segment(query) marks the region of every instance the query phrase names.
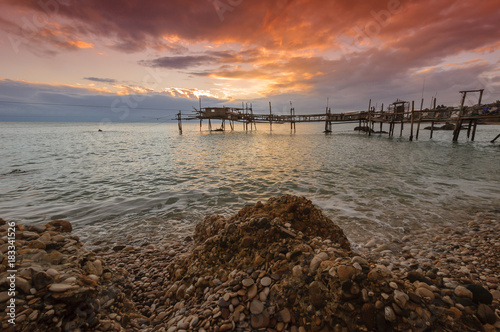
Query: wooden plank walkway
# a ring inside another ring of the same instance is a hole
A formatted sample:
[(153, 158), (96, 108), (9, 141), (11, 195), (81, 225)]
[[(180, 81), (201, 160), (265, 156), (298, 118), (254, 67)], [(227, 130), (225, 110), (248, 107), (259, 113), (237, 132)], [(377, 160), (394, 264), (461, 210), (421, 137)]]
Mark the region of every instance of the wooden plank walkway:
[[(402, 101), (398, 100), (390, 105), (385, 112), (382, 104), (381, 111), (376, 111), (374, 107), (369, 106), (368, 111), (357, 111), (342, 113), (332, 113), (331, 109), (327, 107), (325, 113), (307, 114), (295, 114), (295, 110), (291, 105), (289, 114), (283, 115), (273, 114), (269, 103), (269, 113), (253, 113), (253, 108), (244, 105), (240, 108), (230, 107), (207, 107), (196, 109), (194, 115), (183, 117), (180, 111), (177, 115), (180, 133), (182, 133), (182, 120), (199, 120), (201, 130), (203, 121), (207, 119), (209, 131), (225, 131), (227, 120), (232, 131), (236, 122), (243, 123), (244, 130), (257, 130), (256, 123), (269, 123), (271, 131), (273, 124), (290, 123), (291, 130), (295, 131), (295, 123), (325, 122), (325, 133), (332, 132), (332, 123), (358, 123), (358, 130), (363, 131), (370, 135), (374, 133), (386, 133), (390, 136), (394, 135), (395, 125), (400, 125), (400, 136), (402, 136), (404, 125), (410, 123), (410, 141), (414, 138), (414, 126), (416, 126), (415, 137), (418, 140), (421, 123), (431, 123), (430, 138), (432, 138), (435, 129), (435, 124), (444, 123), (453, 127), (453, 141), (457, 141), (460, 132), (464, 125), (467, 124), (467, 138), (474, 141), (477, 124), (500, 123), (500, 109), (489, 111), (481, 104), (482, 90), (459, 91), (462, 95), (461, 105), (457, 108), (449, 107), (436, 107), (434, 98), (434, 109), (415, 110), (414, 102)], [(465, 96), (471, 92), (480, 92), (479, 103), (473, 107), (464, 107)], [(212, 129), (212, 120), (221, 120), (221, 128)], [(383, 132), (383, 124), (389, 124), (389, 132)], [(379, 131), (374, 131), (375, 124), (379, 124)], [(496, 141), (497, 137), (492, 142)]]

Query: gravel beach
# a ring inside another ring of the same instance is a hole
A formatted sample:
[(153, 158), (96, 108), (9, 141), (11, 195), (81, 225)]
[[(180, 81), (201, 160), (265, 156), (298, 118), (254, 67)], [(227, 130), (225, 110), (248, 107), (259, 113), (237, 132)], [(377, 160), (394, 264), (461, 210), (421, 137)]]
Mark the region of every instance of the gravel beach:
[(72, 232), (71, 223), (59, 219), (45, 225), (16, 225), (15, 325), (11, 324), (8, 270), (8, 221), (0, 220), (0, 319), (3, 331), (443, 331), (500, 331), (500, 238), (499, 211), (479, 212), (465, 226), (422, 230), (389, 243), (380, 243), (375, 239), (367, 239), (365, 244), (352, 247), (341, 229), (306, 198), (286, 195), (244, 208), (232, 217), (208, 216), (196, 226), (195, 233), (183, 239), (167, 239), (159, 235), (141, 243), (104, 243), (86, 246)]

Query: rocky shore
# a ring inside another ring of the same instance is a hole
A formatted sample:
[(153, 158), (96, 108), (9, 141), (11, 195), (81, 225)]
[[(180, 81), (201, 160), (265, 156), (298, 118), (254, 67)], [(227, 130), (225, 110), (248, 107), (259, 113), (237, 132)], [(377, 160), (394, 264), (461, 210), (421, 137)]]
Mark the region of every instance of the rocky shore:
[(154, 239), (140, 246), (116, 243), (89, 249), (72, 233), (69, 221), (56, 220), (44, 225), (16, 225), (16, 307), (15, 326), (9, 323), (8, 307), (10, 282), (7, 271), (8, 225), (0, 218), (0, 321), (2, 331), (440, 331), (500, 331), (500, 264), (500, 226), (497, 212), (478, 214), (462, 227), (424, 230), (390, 243), (379, 243), (374, 239), (353, 250), (342, 230), (307, 199), (288, 195), (246, 207), (229, 219), (221, 216), (209, 216), (198, 224), (194, 234), (181, 240)]

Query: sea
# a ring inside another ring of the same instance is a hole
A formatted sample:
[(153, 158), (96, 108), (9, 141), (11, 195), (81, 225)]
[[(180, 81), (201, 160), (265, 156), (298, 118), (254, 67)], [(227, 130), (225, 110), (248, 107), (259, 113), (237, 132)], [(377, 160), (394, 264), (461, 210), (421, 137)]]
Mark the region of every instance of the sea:
[[(323, 123), (297, 123), (295, 132), (286, 124), (260, 124), (251, 130), (236, 122), (233, 132), (226, 123), (226, 132), (209, 132), (206, 122), (200, 130), (199, 122), (184, 122), (181, 135), (177, 123), (25, 123), (3, 122), (0, 127), (0, 218), (22, 224), (43, 224), (55, 219), (65, 219), (72, 223), (74, 233), (87, 243), (125, 243), (132, 240), (146, 243), (153, 238), (178, 239), (192, 235), (195, 225), (207, 215), (218, 214), (229, 217), (244, 206), (266, 201), (270, 197), (288, 194), (303, 196), (310, 200), (343, 229), (354, 246), (376, 238), (386, 241), (400, 238), (416, 230), (431, 229), (440, 226), (454, 227), (471, 221), (477, 213), (500, 209), (500, 141), (489, 143), (500, 131), (499, 125), (480, 125), (472, 143), (462, 131), (458, 142), (452, 142), (452, 131), (435, 131), (431, 140), (430, 131), (420, 128), (419, 140), (409, 141), (409, 126), (405, 126), (401, 138), (397, 127), (393, 138), (383, 134), (368, 135), (353, 130), (356, 124), (334, 124), (332, 133), (325, 134)], [(221, 125), (212, 122), (213, 129)]]

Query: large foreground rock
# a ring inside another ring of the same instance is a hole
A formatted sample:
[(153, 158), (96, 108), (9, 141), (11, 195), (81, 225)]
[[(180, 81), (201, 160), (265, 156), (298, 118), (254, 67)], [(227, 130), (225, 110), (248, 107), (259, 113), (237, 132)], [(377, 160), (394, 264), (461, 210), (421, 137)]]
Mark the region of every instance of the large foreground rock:
[(441, 289), (428, 278), (429, 283), (396, 278), (386, 266), (373, 263), (354, 253), (341, 229), (305, 198), (286, 195), (279, 198), (272, 198), (266, 203), (244, 208), (230, 219), (219, 216), (208, 217), (196, 227), (195, 239), (196, 245), (192, 253), (178, 258), (169, 266), (170, 284), (165, 295), (176, 308), (166, 319), (168, 328), (190, 323), (197, 316), (195, 328), (244, 331), (266, 328), (270, 331), (296, 331), (300, 328), (309, 331), (408, 331), (453, 331), (482, 330), (484, 324), (477, 317), (478, 306), (471, 301), (460, 304), (458, 310), (454, 304), (461, 300), (450, 291)]

